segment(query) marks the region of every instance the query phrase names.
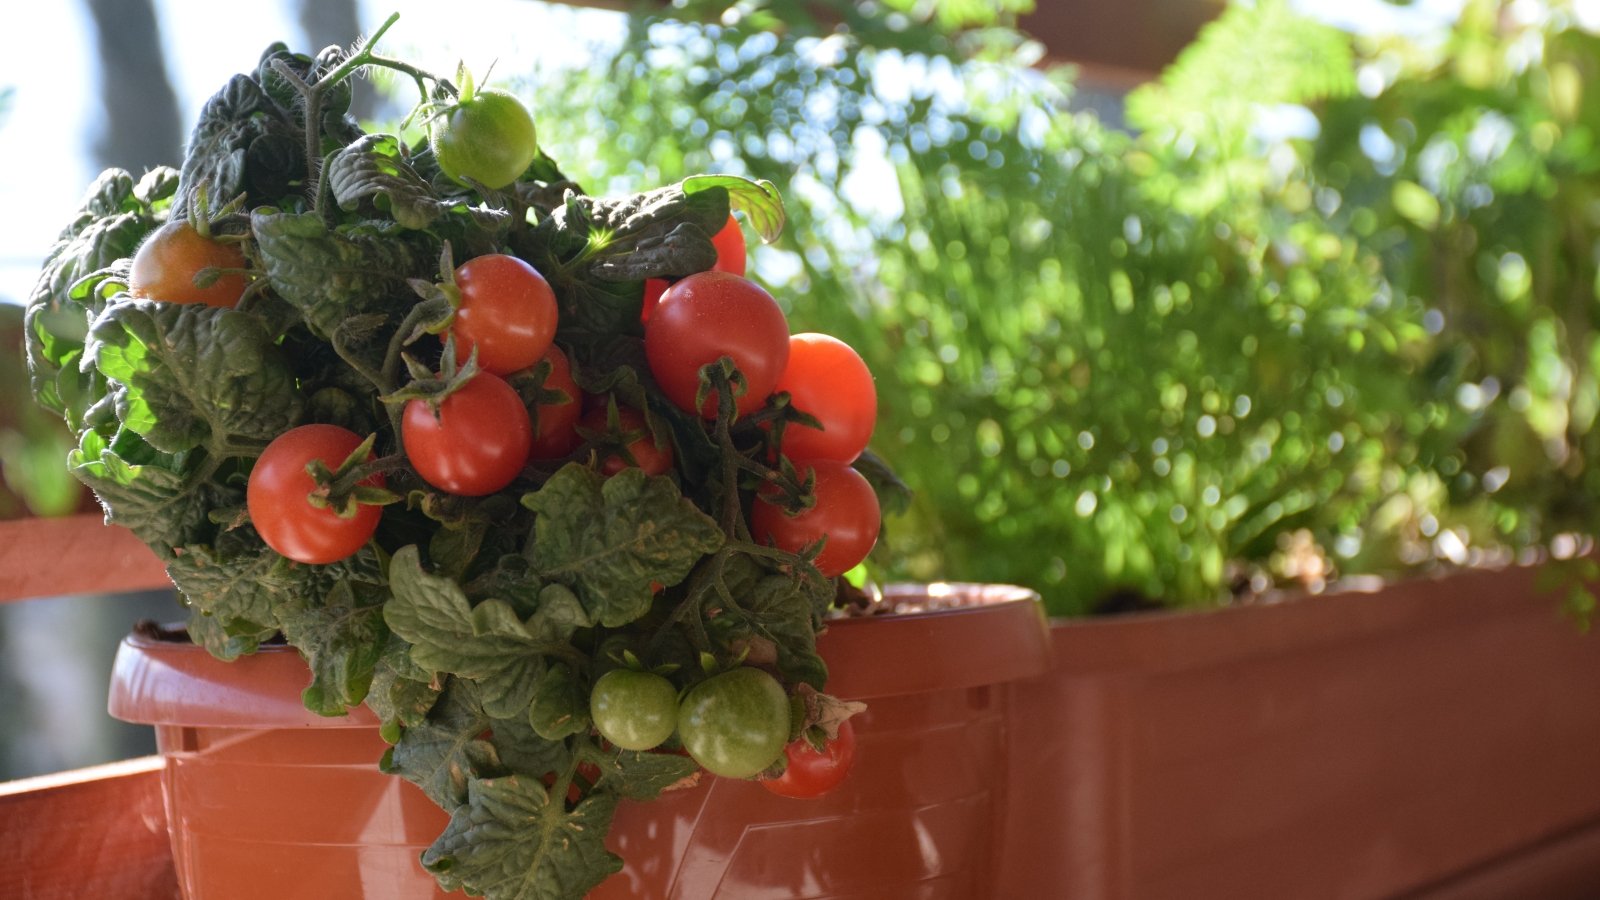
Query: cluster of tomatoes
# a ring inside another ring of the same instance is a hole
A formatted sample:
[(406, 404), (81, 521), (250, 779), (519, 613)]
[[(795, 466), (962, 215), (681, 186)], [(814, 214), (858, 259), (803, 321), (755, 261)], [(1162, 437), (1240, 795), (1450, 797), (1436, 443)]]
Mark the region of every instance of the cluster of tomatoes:
[[(825, 334), (789, 334), (786, 317), (770, 294), (744, 276), (746, 242), (733, 216), (714, 239), (719, 258), (716, 268), (673, 282), (647, 282), (642, 313), (645, 351), (652, 376), (669, 402), (708, 421), (716, 421), (724, 399), (702, 389), (702, 368), (729, 359), (737, 373), (732, 404), (739, 418), (759, 411), (780, 393), (821, 427), (790, 421), (778, 437), (782, 454), (812, 479), (813, 505), (796, 513), (775, 493), (757, 493), (748, 519), (753, 539), (798, 554), (822, 545), (813, 562), (826, 577), (838, 576), (860, 564), (876, 541), (880, 518), (875, 492), (851, 464), (867, 446), (877, 413), (872, 374), (851, 347)], [(401, 441), (412, 469), (433, 488), (458, 496), (485, 496), (509, 487), (529, 462), (564, 459), (591, 437), (596, 465), (607, 475), (635, 465), (653, 476), (667, 473), (674, 464), (672, 445), (652, 432), (642, 411), (608, 400), (585, 408), (568, 359), (554, 341), (560, 316), (554, 292), (538, 270), (514, 255), (490, 254), (468, 260), (452, 272), (458, 299), (445, 346), (456, 354), (454, 369), (475, 358), (477, 364), (439, 395), (409, 399), (400, 415)], [(628, 668), (610, 670), (593, 686), (592, 715), (601, 736), (622, 749), (652, 750), (676, 734), (691, 757), (713, 774), (746, 779), (770, 768), (787, 752), (786, 774), (760, 783), (784, 796), (816, 796), (841, 781), (854, 759), (855, 736), (847, 721), (821, 752), (802, 739), (790, 742), (791, 704), (780, 683), (759, 668), (739, 667), (703, 680), (679, 698), (676, 686), (659, 674)], [(271, 549), (299, 563), (324, 564), (346, 559), (368, 543), (379, 525), (381, 506), (360, 502), (330, 503), (330, 474), (358, 466), (362, 437), (337, 425), (311, 424), (292, 429), (272, 441), (256, 461), (247, 484), (247, 504), (252, 523)], [(246, 261), (235, 240), (214, 238), (203, 223), (173, 220), (145, 241), (132, 264), (129, 289), (137, 297), (232, 308), (247, 288)], [(542, 367), (546, 374), (532, 412), (511, 380)], [(359, 485), (382, 489), (385, 477), (374, 472)]]
[(749, 778), (771, 768), (782, 755), (787, 757), (783, 774), (757, 782), (772, 793), (792, 798), (814, 798), (840, 785), (854, 764), (856, 741), (853, 727), (847, 719), (839, 726), (835, 737), (819, 751), (803, 738), (790, 742), (791, 706), (782, 686), (766, 672), (752, 667), (736, 667), (703, 680), (682, 695), (665, 676), (632, 668), (609, 670), (597, 680), (591, 694), (591, 717), (600, 736), (623, 750), (654, 750), (677, 733), (685, 752), (706, 770), (722, 777)]

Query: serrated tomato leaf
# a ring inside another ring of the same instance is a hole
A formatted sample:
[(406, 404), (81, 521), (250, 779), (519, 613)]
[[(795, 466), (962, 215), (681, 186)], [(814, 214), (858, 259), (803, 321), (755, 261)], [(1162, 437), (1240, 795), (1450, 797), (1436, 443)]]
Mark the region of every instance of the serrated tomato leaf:
[(456, 808), (446, 830), (422, 856), (422, 862), (446, 890), (462, 889), (502, 900), (548, 900), (580, 897), (623, 866), (620, 859), (605, 849), (604, 840), (616, 807), (615, 795), (602, 792), (592, 794), (569, 811), (563, 800), (553, 800), (539, 780), (520, 775), (468, 781), (466, 803)]
[(255, 316), (229, 309), (125, 299), (108, 307), (92, 326), (85, 358), (110, 380), (117, 413), (124, 426), (163, 451), (174, 453), (196, 448), (262, 445), (299, 423), (303, 402), (289, 361)]
[(499, 771), (500, 763), (494, 747), (483, 737), (491, 725), (491, 717), (484, 711), (477, 686), (461, 678), (448, 678), (441, 694), (423, 722), (404, 729), (398, 741), (386, 758), (386, 770), (418, 785), (431, 800), (448, 811), (466, 801), (468, 781), (480, 774), (493, 774)]
[(213, 528), (209, 520), (210, 509), (238, 504), (240, 494), (214, 482), (194, 483), (191, 477), (195, 454), (166, 454), (151, 447), (133, 432), (120, 432), (114, 445), (96, 430), (83, 432), (78, 447), (68, 454), (68, 468), (77, 479), (96, 493), (106, 511), (107, 522), (127, 527), (162, 558), (171, 561), (176, 547), (207, 541)]
[(702, 557), (721, 548), (725, 536), (715, 522), (682, 496), (672, 481), (631, 467), (609, 478), (579, 464), (570, 464), (555, 473), (538, 492), (524, 496), (523, 503), (538, 514), (527, 553), (535, 571), (547, 580), (569, 586), (594, 622), (614, 628), (636, 620), (648, 610), (654, 593), (652, 583), (670, 586), (679, 583)]
[(443, 216), (450, 205), (436, 197), (430, 185), (410, 165), (406, 158), (403, 146), (397, 136), (386, 134), (367, 134), (334, 154), (324, 174), (341, 209), (354, 212), (365, 208), (388, 214), (405, 228), (424, 229)]
[(745, 213), (746, 219), (765, 243), (771, 243), (780, 235), (786, 222), (786, 215), (781, 195), (773, 184), (765, 180), (753, 180), (734, 175), (697, 175), (685, 179), (680, 186), (689, 195), (717, 188), (727, 191), (730, 206)]
[(331, 230), (317, 213), (288, 213), (268, 209), (252, 212), (252, 230), (265, 268), (275, 291), (299, 311), (312, 331), (326, 341), (348, 317), (366, 313), (404, 314), (417, 300), (406, 281), (407, 277), (427, 277), (437, 272), (440, 242), (426, 233), (392, 227), (392, 234), (376, 226), (356, 226)]
[[(588, 618), (575, 615), (563, 596), (553, 596), (557, 609), (547, 616), (542, 610), (524, 622), (507, 602), (492, 597), (473, 606), (455, 580), (423, 572), (414, 545), (397, 550), (390, 564), (390, 581), (393, 598), (384, 607), (384, 617), (390, 628), (412, 644), (412, 659), (429, 671), (447, 672), (478, 682), (484, 689), (484, 702), (490, 714), (502, 719), (526, 715), (547, 665), (546, 654), (562, 652), (567, 635)], [(565, 632), (551, 620), (571, 624)]]

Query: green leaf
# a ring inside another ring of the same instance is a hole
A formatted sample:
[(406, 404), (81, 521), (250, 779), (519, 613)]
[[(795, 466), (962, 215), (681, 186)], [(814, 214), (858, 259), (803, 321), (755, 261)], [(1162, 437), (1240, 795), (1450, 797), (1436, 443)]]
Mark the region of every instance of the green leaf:
[(808, 683), (820, 689), (827, 681), (827, 666), (816, 651), (816, 633), (820, 626), (820, 616), (833, 597), (832, 583), (809, 566), (799, 569), (814, 576), (770, 572), (748, 556), (736, 556), (724, 569), (724, 579), (735, 605), (719, 605), (716, 597), (709, 601), (708, 617), (711, 630), (724, 645), (732, 646), (753, 641), (765, 641), (775, 645), (779, 669), (787, 680)]
[(733, 175), (697, 175), (685, 179), (681, 184), (682, 189), (689, 195), (715, 188), (726, 189), (731, 208), (745, 213), (746, 220), (757, 232), (764, 243), (771, 243), (779, 237), (786, 223), (786, 215), (782, 198), (775, 185), (765, 180), (753, 180)]
[(387, 233), (375, 227), (353, 227), (331, 232), (318, 213), (300, 214), (260, 210), (252, 212), (252, 229), (273, 288), (302, 314), (312, 331), (326, 341), (346, 318), (367, 313), (402, 314), (417, 302), (406, 279), (431, 276), (436, 271), (440, 245), (429, 235), (410, 231)]
[(391, 632), (377, 661), (366, 703), (383, 723), (387, 733), (398, 727), (413, 727), (423, 722), (428, 712), (438, 701), (440, 690), (434, 683), (432, 673), (415, 664), (411, 657), (409, 643)]
[(397, 136), (386, 134), (368, 134), (336, 153), (324, 171), (333, 194), (342, 209), (354, 212), (369, 203), (377, 210), (388, 214), (407, 229), (425, 229), (445, 214), (450, 205), (437, 198), (429, 185), (407, 162), (404, 148)]
[(302, 694), (305, 706), (323, 716), (345, 715), (349, 708), (359, 705), (367, 696), (389, 635), (383, 620), (384, 595), (380, 585), (340, 579), (322, 596), (303, 591), (289, 594), (273, 609), (287, 640), (301, 652), (311, 669), (312, 681)]
[(572, 755), (565, 740), (547, 740), (539, 735), (525, 718), (494, 719), (490, 739), (504, 768), (512, 773), (538, 778), (568, 770), (571, 763)]
[(481, 772), (492, 773), (498, 771), (499, 761), (494, 747), (482, 738), (492, 721), (482, 708), (479, 689), (470, 682), (457, 678), (449, 678), (438, 700), (422, 723), (406, 728), (386, 758), (385, 769), (418, 785), (438, 805), (449, 811), (466, 801), (468, 781)]
[(173, 189), (172, 169), (157, 168), (136, 184), (128, 173), (119, 169), (106, 170), (91, 187), (75, 219), (61, 234), (49, 252), (28, 300), (25, 329), (32, 390), (39, 404), (64, 416), (76, 429), (84, 411), (100, 397), (89, 388), (93, 373), (81, 372), (78, 366), (91, 319), (100, 309), (74, 301), (72, 288), (79, 280), (133, 254), (143, 237), (158, 226)]
[(301, 128), (289, 111), (274, 100), (254, 78), (242, 74), (236, 75), (204, 104), (189, 139), (180, 178), (179, 210), (192, 209), (203, 187), (210, 202), (248, 193), (250, 206), (278, 201), (306, 171)]
[(93, 325), (85, 357), (112, 381), (117, 413), (124, 425), (159, 449), (173, 453), (205, 446), (224, 448), (266, 443), (298, 423), (303, 405), (289, 361), (255, 317), (235, 310), (130, 299), (111, 305)]
[(192, 483), (190, 477), (195, 458), (190, 454), (168, 454), (155, 450), (130, 431), (120, 434), (114, 445), (96, 431), (86, 431), (68, 458), (68, 466), (74, 476), (97, 494), (106, 510), (108, 521), (128, 528), (163, 559), (173, 560), (175, 548), (208, 540), (214, 527), (209, 520), (210, 509), (242, 503), (242, 496), (227, 493), (214, 483)]
[(539, 681), (529, 712), (528, 721), (538, 735), (546, 740), (557, 741), (587, 730), (590, 723), (588, 698), (570, 668), (566, 664), (558, 663), (551, 666)]
[(569, 812), (563, 801), (553, 801), (541, 783), (529, 777), (511, 776), (492, 779), (473, 779), (468, 782), (467, 802), (454, 811), (448, 828), (422, 856), (423, 865), (435, 874), (444, 890), (463, 889), (499, 900), (546, 900), (581, 897), (622, 866), (621, 860), (606, 850), (604, 840), (617, 804), (614, 795), (601, 792), (591, 795)]
[(670, 753), (619, 751), (607, 755), (599, 763), (602, 773), (602, 785), (631, 800), (646, 801), (654, 799), (663, 791), (695, 776), (701, 769), (690, 757)]
[(451, 579), (427, 574), (421, 568), (416, 548), (410, 545), (396, 552), (389, 567), (393, 599), (385, 606), (384, 617), (390, 628), (412, 644), (412, 659), (429, 671), (448, 672), (477, 682), (484, 688), (485, 704), (490, 714), (503, 719), (523, 715), (531, 704), (546, 667), (545, 654), (566, 650), (564, 639), (550, 640), (543, 636), (551, 634), (537, 614), (525, 624), (506, 601), (491, 598), (471, 606), (460, 586)]
[(675, 586), (702, 557), (719, 549), (725, 538), (716, 523), (683, 497), (669, 478), (648, 476), (634, 467), (609, 478), (576, 463), (560, 469), (538, 492), (524, 497), (523, 503), (538, 514), (528, 556), (541, 577), (571, 587), (592, 619), (609, 628), (632, 623), (649, 609), (653, 595), (652, 582)]
[(191, 633), (197, 629), (194, 620), (203, 620), (204, 644), (213, 655), (230, 660), (240, 655), (253, 653), (279, 630), (273, 608), (282, 595), (285, 577), (278, 572), (291, 565), (268, 547), (248, 528), (220, 533), (214, 547), (200, 544), (187, 545), (167, 567), (167, 572), (191, 608)]

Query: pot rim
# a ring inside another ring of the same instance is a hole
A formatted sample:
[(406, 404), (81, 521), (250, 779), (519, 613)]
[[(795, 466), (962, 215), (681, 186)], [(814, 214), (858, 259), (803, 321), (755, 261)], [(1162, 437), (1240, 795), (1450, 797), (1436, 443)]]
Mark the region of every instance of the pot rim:
[[(862, 700), (944, 690), (963, 689), (1039, 676), (1050, 670), (1050, 636), (1038, 594), (1022, 587), (937, 582), (924, 585), (889, 585), (884, 596), (894, 605), (914, 605), (925, 599), (941, 608), (907, 613), (829, 620), (817, 646), (831, 672), (826, 691), (842, 698)], [(365, 704), (340, 717), (322, 717), (304, 707), (300, 696), (309, 679), (305, 662), (293, 646), (277, 644), (262, 646), (258, 652), (230, 662), (219, 661), (201, 646), (137, 630), (121, 641), (114, 664), (107, 709), (114, 718), (140, 724), (248, 728), (372, 728), (381, 723)]]

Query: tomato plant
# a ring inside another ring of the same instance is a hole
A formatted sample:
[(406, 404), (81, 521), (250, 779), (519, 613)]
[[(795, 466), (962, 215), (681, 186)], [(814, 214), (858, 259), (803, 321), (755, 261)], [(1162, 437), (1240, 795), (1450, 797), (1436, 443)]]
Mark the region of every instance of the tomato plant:
[(630, 466), (637, 466), (650, 475), (662, 475), (671, 470), (674, 460), (673, 449), (669, 442), (658, 443), (641, 411), (626, 407), (618, 407), (616, 427), (611, 428), (607, 406), (598, 406), (586, 413), (578, 425), (582, 428), (603, 437), (600, 455), (600, 469), (603, 474), (613, 475)]
[(731, 213), (726, 223), (711, 239), (717, 251), (717, 260), (712, 269), (740, 276), (745, 275), (747, 268), (747, 247), (745, 237), (740, 224)]
[(569, 453), (577, 446), (578, 438), (575, 428), (582, 412), (581, 393), (571, 373), (570, 364), (565, 353), (552, 343), (542, 359), (551, 363), (551, 369), (542, 386), (543, 391), (564, 393), (565, 400), (541, 400), (535, 407), (535, 429), (528, 457), (535, 460), (557, 459)]
[(791, 336), (788, 363), (775, 391), (788, 392), (794, 408), (815, 417), (822, 426), (822, 430), (799, 424), (788, 424), (783, 431), (782, 451), (793, 460), (832, 460), (845, 463), (855, 460), (867, 446), (876, 421), (877, 401), (873, 377), (861, 357), (846, 343), (825, 334), (806, 333)]
[(448, 493), (466, 496), (488, 495), (509, 485), (521, 471), (527, 459), (533, 434), (527, 410), (517, 393), (500, 376), (480, 371), (437, 403), (415, 398), (406, 403), (402, 417), (402, 439), (407, 457), (418, 474), (432, 486)]
[(752, 505), (750, 528), (755, 539), (786, 551), (797, 553), (823, 539), (828, 539), (814, 563), (824, 576), (833, 577), (852, 569), (866, 558), (876, 541), (881, 525), (881, 513), (876, 495), (867, 479), (847, 464), (821, 459), (809, 464), (815, 475), (815, 506), (792, 515), (769, 497), (759, 495)]
[[(703, 272), (684, 278), (667, 289), (645, 327), (645, 350), (651, 372), (665, 394), (679, 409), (696, 412), (701, 368), (728, 356), (746, 381), (746, 392), (734, 400), (738, 414), (745, 415), (760, 408), (775, 388), (789, 358), (789, 337), (787, 321), (780, 307), (767, 291), (745, 278), (722, 272)], [(711, 420), (717, 416), (717, 394), (713, 390), (698, 410), (703, 417)]]
[(640, 751), (654, 748), (671, 736), (676, 729), (678, 706), (677, 690), (667, 678), (653, 673), (620, 668), (606, 672), (597, 680), (591, 692), (590, 705), (591, 717), (601, 736), (622, 749)]
[(778, 682), (764, 671), (748, 667), (740, 667), (713, 676), (692, 687), (684, 697), (678, 710), (678, 731), (691, 758), (713, 774), (733, 778), (749, 778), (776, 763), (788, 741), (790, 728), (790, 709), (787, 697)]
[[(187, 219), (172, 219), (150, 234), (140, 246), (133, 259), (128, 282), (129, 293), (134, 297), (184, 304), (203, 304), (215, 307), (235, 307), (249, 284), (244, 271), (247, 264), (245, 256), (237, 243), (223, 241), (201, 234)], [(196, 283), (197, 276), (207, 268), (222, 270), (204, 288)]]
[(769, 791), (781, 796), (799, 799), (809, 799), (824, 795), (842, 783), (853, 767), (856, 753), (856, 735), (851, 721), (847, 719), (839, 727), (837, 735), (819, 752), (803, 737), (789, 743), (785, 749), (786, 767), (782, 776), (758, 782)]
[[(381, 506), (357, 505), (354, 514), (345, 518), (332, 508), (313, 506), (309, 497), (320, 488), (306, 467), (319, 460), (330, 470), (336, 469), (362, 444), (362, 438), (340, 426), (313, 424), (296, 427), (274, 439), (257, 459), (247, 481), (246, 498), (250, 520), (268, 546), (289, 559), (308, 564), (326, 564), (345, 559), (359, 550), (373, 536), (381, 517)], [(383, 486), (383, 476), (378, 473), (360, 482), (364, 485)]]
[(551, 346), (559, 320), (556, 297), (546, 279), (534, 267), (517, 257), (504, 254), (486, 254), (467, 261), (456, 268), (453, 278), (461, 296), (450, 329), (459, 359), (463, 364), (475, 348), (481, 370), (504, 376), (537, 363)]

